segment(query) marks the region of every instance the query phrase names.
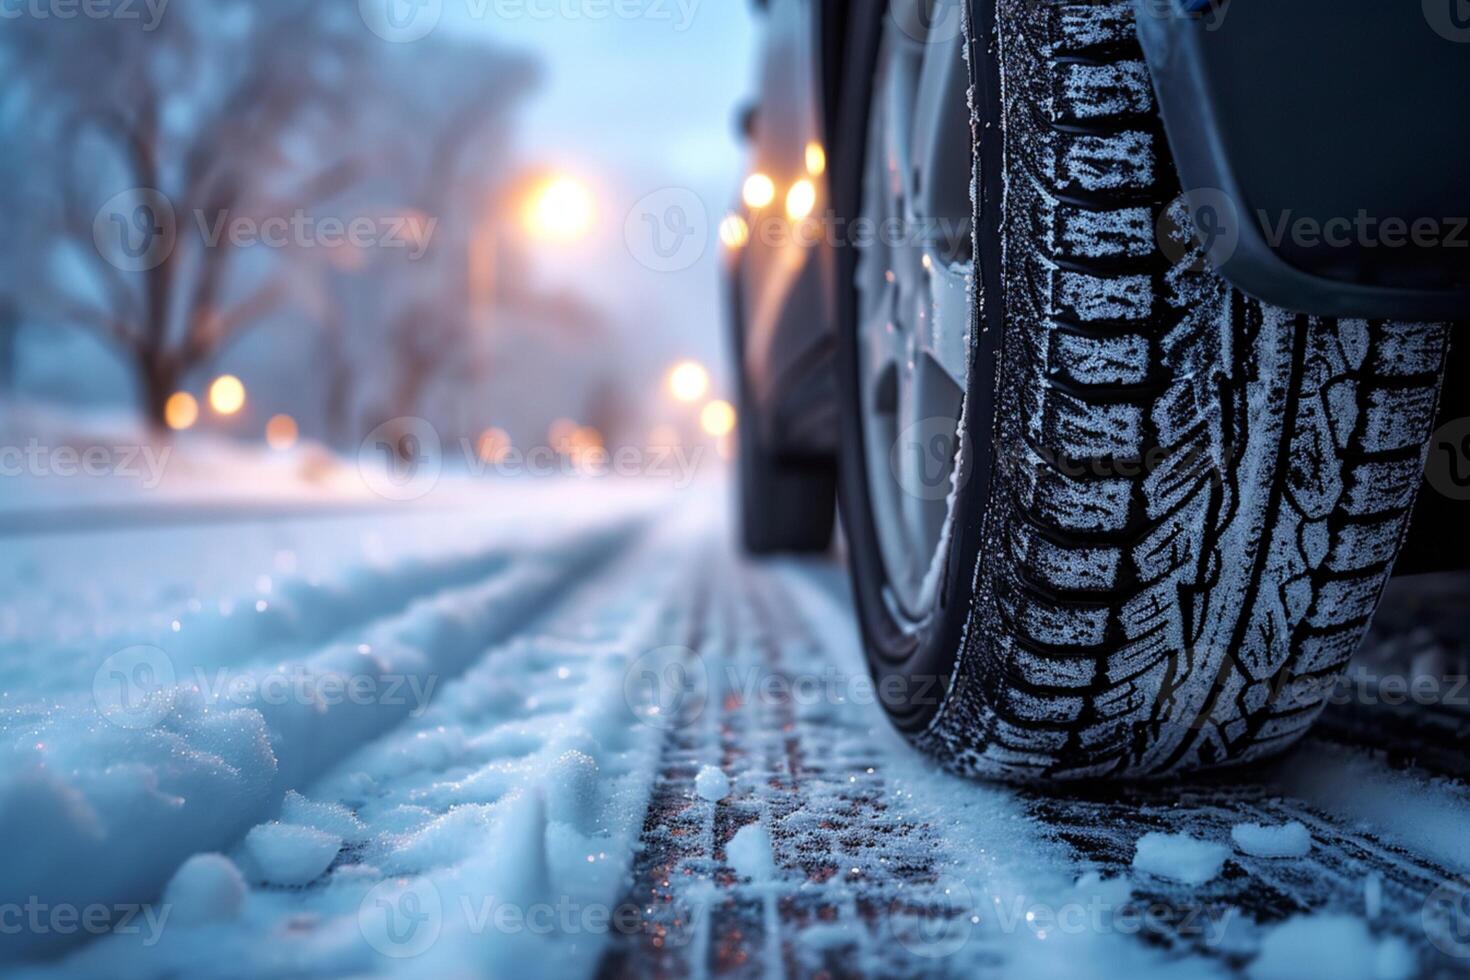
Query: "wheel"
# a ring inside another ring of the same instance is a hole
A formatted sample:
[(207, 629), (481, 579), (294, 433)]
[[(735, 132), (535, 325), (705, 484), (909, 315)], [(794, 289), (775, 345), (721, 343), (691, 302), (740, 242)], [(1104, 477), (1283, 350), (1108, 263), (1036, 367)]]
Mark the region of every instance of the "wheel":
[[(1201, 249), (1176, 229), (1187, 221), (1134, 31), (1133, 3), (971, 0), (963, 5), (964, 31), (926, 0), (894, 0), (880, 23), (855, 31), (847, 91), (858, 108), (841, 118), (837, 205), (874, 227), (906, 230), (842, 251), (839, 347), (844, 449), (840, 493), (855, 597), (877, 689), (896, 726), (961, 773), (1025, 780), (1157, 777), (1255, 760), (1286, 748), (1311, 724), (1368, 625), (1408, 524), (1437, 400), (1448, 330), (1445, 326), (1307, 318), (1262, 305), (1231, 289), (1204, 265)], [(972, 235), (945, 234), (968, 219)]]

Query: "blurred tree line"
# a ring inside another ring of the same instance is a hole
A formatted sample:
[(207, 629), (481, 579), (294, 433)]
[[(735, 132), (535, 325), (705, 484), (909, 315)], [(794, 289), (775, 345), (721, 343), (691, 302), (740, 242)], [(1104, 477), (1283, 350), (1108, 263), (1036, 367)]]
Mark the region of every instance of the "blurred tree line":
[[(313, 359), (328, 437), (343, 444), (355, 437), (364, 414), (378, 419), (418, 413), (433, 383), (476, 384), (490, 367), (473, 339), (478, 292), (488, 277), (517, 304), (564, 303), (564, 299), (526, 296), (513, 241), (492, 233), (511, 192), (513, 113), (537, 82), (537, 66), (525, 58), (444, 30), (412, 44), (390, 44), (364, 28), (355, 0), (190, 0), (169, 5), (157, 23), (101, 17), (7, 19), (0, 31), (0, 125), (7, 150), (0, 157), (0, 196), (11, 233), (0, 237), (0, 380), (11, 367), (19, 324), (85, 329), (105, 341), (130, 367), (146, 417), (161, 427), (168, 396), (263, 322), (288, 323), (301, 334), (288, 356)], [(211, 234), (241, 219), (254, 224), (304, 213), (313, 220), (371, 218), (383, 236), (409, 239), (392, 247), (232, 244), (228, 231), (212, 244)], [(584, 325), (596, 321), (590, 310), (562, 311)]]

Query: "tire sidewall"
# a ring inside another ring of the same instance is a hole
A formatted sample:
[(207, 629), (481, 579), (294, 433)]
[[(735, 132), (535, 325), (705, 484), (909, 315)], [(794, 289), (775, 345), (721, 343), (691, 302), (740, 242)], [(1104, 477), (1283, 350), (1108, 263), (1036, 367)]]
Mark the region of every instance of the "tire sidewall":
[[(944, 706), (967, 634), (978, 565), (989, 538), (985, 519), (994, 469), (996, 371), (1004, 318), (999, 238), (1002, 182), (999, 125), (1000, 112), (998, 76), (984, 49), (994, 23), (994, 0), (969, 0), (969, 65), (978, 118), (972, 120), (973, 133), (987, 133), (975, 160), (980, 190), (973, 220), (977, 277), (987, 302), (972, 304), (972, 356), (964, 419), (966, 440), (971, 448), (966, 477), (956, 491), (949, 533), (942, 541), (943, 565), (933, 607), (919, 623), (900, 622), (887, 596), (887, 575), (877, 536), (869, 490), (860, 388), (857, 327), (856, 248), (839, 249), (837, 369), (842, 428), (839, 502), (849, 548), (849, 566), (860, 629), (878, 694), (896, 727), (913, 737), (930, 727)], [(869, 107), (887, 10), (854, 28), (845, 90), (849, 107), (839, 125), (841, 172), (833, 176), (839, 213), (861, 215), (862, 176), (868, 141)]]

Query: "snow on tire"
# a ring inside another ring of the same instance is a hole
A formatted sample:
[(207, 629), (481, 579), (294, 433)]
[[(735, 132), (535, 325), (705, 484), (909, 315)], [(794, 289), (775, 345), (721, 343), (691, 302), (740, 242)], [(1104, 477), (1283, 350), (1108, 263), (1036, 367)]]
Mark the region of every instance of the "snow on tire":
[[(972, 72), (989, 71), (1000, 119), (978, 118), (982, 182), (986, 140), (1002, 140), (998, 234), (986, 239), (983, 210), (976, 255), (1000, 263), (981, 299), (1003, 317), (995, 357), (994, 419), (969, 420), (971, 434), (991, 453), (991, 478), (971, 514), (979, 544), (948, 588), (965, 621), (949, 663), (947, 696), (906, 734), (959, 772), (1016, 779), (1147, 778), (1247, 762), (1285, 749), (1311, 725), (1367, 628), (1407, 526), (1435, 413), (1448, 333), (1446, 326), (1313, 318), (1265, 306), (1233, 290), (1194, 256), (1173, 263), (1154, 237), (1169, 209), (1183, 207), (1127, 2), (1070, 3), (974, 0)], [(858, 582), (868, 643), (893, 632)]]

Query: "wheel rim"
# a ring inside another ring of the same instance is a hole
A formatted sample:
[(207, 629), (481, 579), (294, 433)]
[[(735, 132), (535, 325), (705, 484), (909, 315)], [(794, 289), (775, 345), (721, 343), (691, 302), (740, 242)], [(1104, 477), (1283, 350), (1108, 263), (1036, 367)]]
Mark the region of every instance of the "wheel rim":
[(876, 233), (859, 255), (856, 272), (859, 317), (857, 349), (866, 476), (891, 609), (908, 623), (922, 621), (934, 607), (958, 479), (967, 469), (967, 447), (960, 433), (970, 369), (970, 334), (974, 301), (974, 266), (971, 229), (973, 164), (963, 35), (956, 30), (926, 36), (900, 27), (933, 21), (918, 16), (927, 0), (895, 0), (893, 13), (886, 20), (875, 81), (863, 185), (862, 214)]

